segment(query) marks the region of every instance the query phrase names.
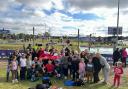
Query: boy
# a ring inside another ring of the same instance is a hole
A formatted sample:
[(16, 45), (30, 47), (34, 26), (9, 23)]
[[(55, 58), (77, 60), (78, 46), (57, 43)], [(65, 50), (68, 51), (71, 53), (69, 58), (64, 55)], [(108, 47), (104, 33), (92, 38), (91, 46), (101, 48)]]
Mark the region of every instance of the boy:
[(87, 83), (92, 82), (93, 74), (94, 70), (94, 66), (92, 62), (92, 58), (93, 57), (89, 58), (89, 61), (86, 66), (87, 78), (87, 82), (89, 82)]
[(51, 59), (50, 61), (49, 59), (48, 64), (47, 63), (45, 67), (46, 71), (45, 73), (49, 75), (47, 76), (53, 76), (54, 70), (54, 64), (53, 66)]

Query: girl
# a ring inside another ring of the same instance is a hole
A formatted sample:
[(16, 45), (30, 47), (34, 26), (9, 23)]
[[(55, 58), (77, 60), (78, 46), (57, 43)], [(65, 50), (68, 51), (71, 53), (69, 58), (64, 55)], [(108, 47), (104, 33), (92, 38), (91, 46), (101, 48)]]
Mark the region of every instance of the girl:
[(122, 62), (117, 62), (114, 68), (114, 84), (113, 85), (114, 87), (117, 81), (117, 87), (119, 87), (120, 83), (120, 79), (122, 74), (123, 74)]
[(79, 79), (82, 80), (84, 79), (85, 75), (85, 65), (83, 57), (80, 61), (79, 66)]
[(12, 77), (12, 83), (17, 82), (18, 82), (17, 78), (17, 74), (18, 62), (16, 60), (16, 56), (13, 56), (13, 61), (12, 59), (11, 65)]

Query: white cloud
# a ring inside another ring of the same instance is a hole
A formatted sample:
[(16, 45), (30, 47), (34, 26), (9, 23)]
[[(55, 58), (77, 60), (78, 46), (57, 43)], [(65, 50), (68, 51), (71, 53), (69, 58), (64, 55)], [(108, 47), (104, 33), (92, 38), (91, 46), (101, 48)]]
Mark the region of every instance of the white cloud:
[(23, 4), (28, 8), (41, 9), (39, 10), (44, 9), (45, 9), (49, 10), (52, 6), (52, 4), (50, 0), (15, 0), (18, 2), (22, 4)]
[[(50, 29), (51, 29), (51, 33), (54, 35), (66, 35), (77, 34), (77, 30), (79, 27), (81, 35), (82, 34), (87, 35), (94, 33), (96, 33), (95, 35), (99, 36), (97, 35), (103, 36), (107, 34), (107, 27), (110, 26), (116, 26), (117, 17), (116, 12), (117, 14), (117, 8), (112, 8), (110, 7), (115, 7), (115, 5), (113, 6), (107, 1), (102, 1), (105, 3), (102, 3), (98, 4), (94, 3), (95, 7), (90, 4), (90, 6), (86, 6), (86, 4), (84, 3), (82, 5), (84, 6), (80, 6), (81, 4), (83, 2), (92, 2), (92, 0), (69, 0), (70, 2), (68, 3), (73, 4), (66, 10), (62, 2), (66, 0), (5, 0), (0, 0), (0, 12), (4, 12), (5, 13), (0, 13), (0, 26), (1, 28), (5, 27), (6, 28), (13, 29), (14, 32), (25, 32), (32, 33), (32, 27), (34, 26), (36, 29), (37, 33), (43, 33), (45, 30), (45, 26), (47, 31)], [(102, 19), (90, 20), (81, 20), (73, 19), (73, 17), (61, 13), (56, 11), (50, 15), (46, 15), (43, 11), (43, 9), (50, 10), (52, 9), (50, 8), (54, 8), (58, 10), (64, 10), (72, 14), (79, 13), (79, 12), (86, 13), (94, 14), (100, 17)], [(125, 33), (123, 33), (123, 35), (127, 35), (126, 30), (127, 32), (128, 26), (128, 22), (127, 24), (128, 18), (128, 8), (124, 8), (123, 6), (123, 9), (120, 9), (120, 26), (123, 26), (123, 29)], [(23, 5), (23, 8), (18, 12), (12, 9), (12, 6), (14, 5), (18, 6)], [(65, 29), (62, 27), (70, 27), (66, 29)], [(98, 1), (100, 0), (93, 0), (94, 2)], [(69, 3), (72, 2), (74, 3)], [(102, 6), (97, 6), (100, 5)], [(109, 8), (107, 7), (110, 6)], [(4, 14), (7, 13), (6, 15)], [(45, 25), (46, 23), (46, 27)]]
[(62, 1), (63, 0), (50, 0), (55, 4), (54, 7), (55, 8), (59, 10), (65, 9), (64, 8)]

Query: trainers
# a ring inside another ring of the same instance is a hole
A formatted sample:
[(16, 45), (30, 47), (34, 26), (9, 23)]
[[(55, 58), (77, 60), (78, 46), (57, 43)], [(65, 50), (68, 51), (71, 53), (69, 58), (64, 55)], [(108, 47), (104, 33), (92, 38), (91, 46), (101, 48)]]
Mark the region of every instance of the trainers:
[(12, 79), (12, 83), (15, 83), (14, 79), (13, 81)]
[(67, 79), (66, 75), (64, 78), (65, 79)]
[(19, 80), (15, 79), (15, 82), (18, 83), (18, 81)]

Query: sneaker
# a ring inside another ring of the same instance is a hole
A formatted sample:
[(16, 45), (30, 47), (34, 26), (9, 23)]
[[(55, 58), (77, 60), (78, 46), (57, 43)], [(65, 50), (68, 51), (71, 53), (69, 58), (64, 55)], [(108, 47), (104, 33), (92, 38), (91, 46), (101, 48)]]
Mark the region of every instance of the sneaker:
[(73, 78), (73, 75), (71, 75), (71, 78)]
[(12, 83), (15, 83), (14, 79), (13, 81), (12, 79)]
[(15, 82), (18, 83), (18, 81), (19, 80), (15, 79)]
[(65, 79), (67, 79), (66, 75), (64, 78)]

